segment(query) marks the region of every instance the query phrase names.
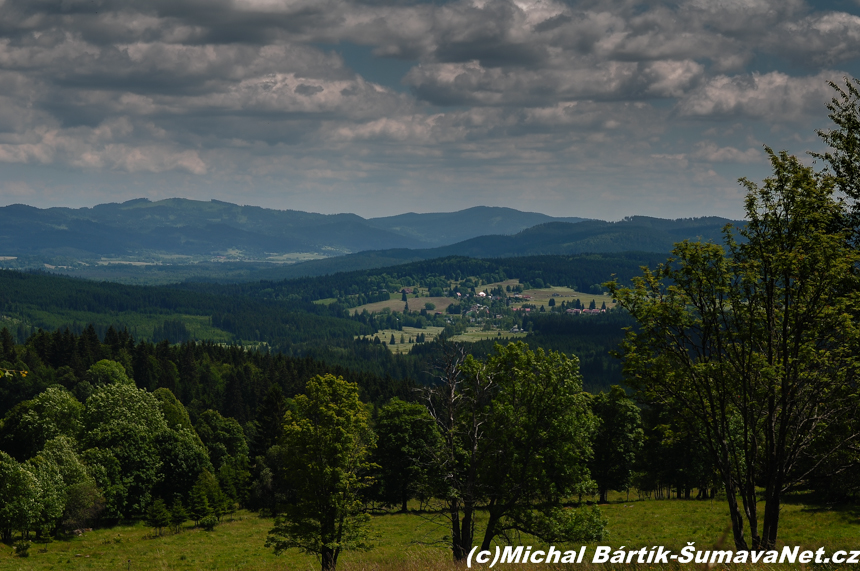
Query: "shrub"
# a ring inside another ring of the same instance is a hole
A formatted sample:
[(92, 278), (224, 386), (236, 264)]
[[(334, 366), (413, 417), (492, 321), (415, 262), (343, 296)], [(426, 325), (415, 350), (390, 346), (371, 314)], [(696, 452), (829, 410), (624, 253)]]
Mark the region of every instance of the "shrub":
[(218, 520), (215, 516), (209, 515), (200, 520), (200, 526), (206, 531), (212, 531), (217, 524), (218, 524)]
[(31, 542), (22, 540), (14, 544), (14, 548), (15, 552), (18, 557), (29, 557), (29, 549), (31, 546)]

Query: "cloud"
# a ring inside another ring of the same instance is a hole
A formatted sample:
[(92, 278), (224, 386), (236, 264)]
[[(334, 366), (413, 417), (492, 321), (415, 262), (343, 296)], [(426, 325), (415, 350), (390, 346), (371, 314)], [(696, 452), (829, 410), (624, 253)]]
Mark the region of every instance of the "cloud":
[(754, 73), (738, 76), (719, 75), (710, 79), (681, 98), (678, 105), (679, 114), (687, 116), (710, 117), (743, 116), (775, 122), (790, 122), (805, 119), (812, 113), (821, 109), (832, 96), (832, 90), (826, 82), (839, 79), (842, 73), (827, 71), (814, 76), (792, 77), (782, 72)]
[[(595, 193), (618, 205), (648, 189), (663, 196), (725, 183), (744, 173), (725, 172), (740, 165), (755, 169), (763, 162), (757, 141), (765, 140), (778, 148), (806, 143), (825, 115), (824, 105), (832, 95), (827, 80), (838, 80), (860, 56), (860, 20), (855, 9), (823, 10), (799, 0), (568, 1), (562, 0), (87, 0), (0, 0), (0, 162), (35, 171), (48, 165), (92, 177), (104, 172), (139, 182), (146, 173), (200, 181), (200, 193), (223, 184), (313, 195), (324, 180), (329, 192), (419, 195), (421, 186), (456, 200), (462, 188), (504, 188), (511, 198), (522, 185), (558, 198), (571, 193)], [(401, 85), (371, 72), (395, 58), (406, 62)], [(708, 131), (726, 119), (740, 127)], [(356, 45), (369, 55), (363, 60), (350, 52)], [(140, 189), (143, 183), (128, 181), (127, 188)]]
[(760, 162), (764, 160), (764, 153), (759, 149), (753, 148), (749, 148), (743, 151), (731, 146), (721, 147), (714, 143), (709, 141), (704, 141), (696, 144), (696, 151), (692, 153), (692, 157), (709, 162), (716, 163), (729, 162), (747, 164)]

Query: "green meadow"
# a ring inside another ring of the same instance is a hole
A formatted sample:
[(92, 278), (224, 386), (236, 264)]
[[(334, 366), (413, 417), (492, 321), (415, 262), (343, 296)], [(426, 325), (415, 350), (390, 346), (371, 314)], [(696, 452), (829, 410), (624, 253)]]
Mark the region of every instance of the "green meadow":
[[(4, 546), (0, 558), (0, 569), (53, 570), (195, 570), (199, 569), (316, 571), (320, 567), (315, 558), (292, 550), (278, 557), (263, 545), (274, 520), (248, 512), (240, 512), (232, 520), (226, 519), (211, 532), (192, 528), (190, 522), (177, 534), (167, 532), (156, 538), (152, 530), (140, 523), (95, 530), (67, 540), (55, 540), (47, 544), (33, 543), (27, 558), (15, 557), (11, 546)], [(626, 499), (626, 495), (616, 494), (601, 509), (608, 522), (609, 537), (598, 544), (631, 549), (661, 545), (677, 552), (691, 540), (700, 549), (730, 549), (729, 524), (724, 498), (709, 500), (680, 500)], [(344, 571), (407, 571), (423, 569), (443, 571), (466, 568), (450, 562), (450, 553), (443, 541), (446, 531), (445, 521), (436, 511), (416, 511), (374, 515), (371, 522), (376, 547), (368, 552), (342, 554), (337, 567)], [(814, 550), (823, 547), (830, 553), (839, 549), (860, 549), (860, 508), (856, 506), (817, 504), (804, 495), (789, 496), (782, 509), (779, 548), (785, 545)], [(701, 568), (696, 565), (605, 566), (616, 569)], [(505, 565), (502, 569), (547, 569), (572, 567), (530, 564), (526, 565)], [(789, 565), (739, 565), (734, 567), (748, 569), (793, 568)], [(515, 544), (540, 546), (529, 537), (522, 537)], [(589, 544), (586, 560), (590, 560), (596, 544)], [(576, 545), (555, 545), (560, 550), (580, 548)], [(832, 564), (816, 568), (836, 569)], [(583, 564), (575, 568), (596, 567)]]

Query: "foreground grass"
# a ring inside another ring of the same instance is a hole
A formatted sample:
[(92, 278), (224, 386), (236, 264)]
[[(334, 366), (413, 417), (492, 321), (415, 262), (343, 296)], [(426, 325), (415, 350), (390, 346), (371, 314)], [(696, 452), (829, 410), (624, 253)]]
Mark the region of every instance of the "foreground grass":
[[(210, 532), (185, 527), (181, 533), (153, 537), (151, 529), (140, 524), (95, 530), (74, 539), (54, 541), (46, 545), (34, 543), (27, 559), (13, 556), (11, 547), (0, 545), (0, 569), (49, 570), (184, 570), (207, 569), (236, 570), (317, 570), (319, 566), (315, 558), (293, 550), (278, 557), (263, 545), (272, 521), (244, 511), (232, 521), (225, 521)], [(630, 500), (618, 495), (601, 508), (608, 521), (609, 537), (599, 544), (630, 549), (660, 545), (676, 551), (693, 540), (699, 549), (710, 549), (724, 541), (727, 549), (731, 544), (725, 500)], [(345, 553), (337, 566), (344, 571), (451, 571), (465, 568), (450, 563), (450, 553), (442, 540), (446, 532), (443, 520), (431, 513), (375, 515), (371, 521), (377, 547), (368, 553)], [(839, 549), (860, 549), (860, 509), (856, 506), (824, 506), (805, 503), (806, 497), (797, 495), (784, 504), (781, 517), (780, 543), (805, 549), (824, 547), (829, 553)], [(554, 569), (549, 565), (506, 565), (503, 569)], [(786, 568), (790, 566), (761, 566), (744, 565), (742, 569)], [(617, 569), (646, 569), (650, 566), (613, 566)], [(537, 545), (530, 538), (522, 537), (517, 543)], [(555, 545), (561, 550), (579, 548), (575, 545)], [(699, 567), (672, 565), (667, 568), (695, 569)], [(595, 544), (590, 544), (588, 551), (590, 558)], [(818, 567), (824, 569), (835, 569), (831, 566)], [(583, 564), (576, 568), (591, 568)]]

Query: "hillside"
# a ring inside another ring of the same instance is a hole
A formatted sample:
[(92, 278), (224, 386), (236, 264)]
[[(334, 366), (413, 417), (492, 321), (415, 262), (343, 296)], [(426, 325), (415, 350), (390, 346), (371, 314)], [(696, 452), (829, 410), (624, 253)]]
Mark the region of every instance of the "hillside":
[(332, 274), (345, 271), (364, 270), (450, 256), (465, 256), (475, 258), (508, 258), (526, 256), (639, 252), (651, 254), (669, 254), (675, 243), (685, 240), (699, 240), (720, 242), (723, 228), (728, 224), (740, 225), (744, 223), (716, 217), (670, 220), (637, 216), (614, 222), (591, 220), (577, 223), (553, 222), (538, 225), (521, 231), (514, 235), (488, 235), (476, 237), (448, 246), (418, 250), (395, 249), (361, 252), (328, 259), (316, 260), (254, 272), (253, 279), (285, 279)]
[(236, 260), (295, 261), (305, 256), (327, 257), (352, 252), (393, 248), (424, 248), (446, 245), (489, 233), (514, 233), (534, 225), (554, 221), (576, 222), (582, 219), (558, 218), (504, 208), (477, 207), (454, 213), (407, 214), (384, 218), (366, 219), (354, 214), (325, 215), (291, 210), (278, 210), (213, 201), (207, 202), (183, 199), (171, 199), (152, 202), (143, 198), (122, 203), (101, 204), (91, 208), (58, 208), (40, 209), (23, 205), (0, 207), (0, 256), (62, 256), (84, 261), (118, 257), (143, 261), (163, 261), (163, 256), (179, 256), (186, 259), (217, 257)]

